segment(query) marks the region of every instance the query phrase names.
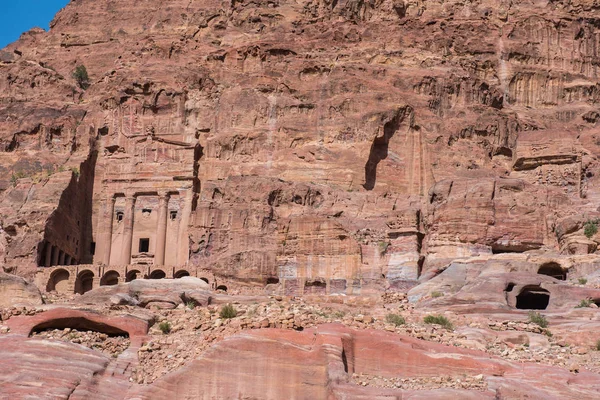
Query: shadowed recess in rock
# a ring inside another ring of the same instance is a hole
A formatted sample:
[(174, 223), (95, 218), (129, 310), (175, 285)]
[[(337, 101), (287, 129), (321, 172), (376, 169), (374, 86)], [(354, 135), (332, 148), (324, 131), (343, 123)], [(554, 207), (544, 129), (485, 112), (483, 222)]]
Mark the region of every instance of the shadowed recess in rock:
[(62, 318), (50, 320), (39, 324), (33, 327), (30, 334), (46, 330), (55, 329), (63, 329), (67, 328), (76, 329), (82, 331), (91, 331), (103, 333), (113, 336), (122, 336), (129, 337), (128, 333), (116, 327), (106, 324), (89, 320), (89, 319), (81, 317), (73, 317), (71, 318)]
[(519, 309), (537, 309), (542, 310), (546, 309), (549, 303), (550, 299), (550, 295), (548, 291), (544, 289), (539, 286), (530, 285), (523, 288), (517, 297), (516, 308)]
[(388, 152), (389, 142), (398, 130), (405, 115), (405, 109), (400, 109), (392, 119), (384, 124), (383, 131), (383, 136), (379, 136), (375, 138), (371, 146), (368, 160), (365, 166), (365, 183), (363, 187), (368, 190), (372, 190), (375, 186), (377, 177), (377, 167), (380, 162), (388, 157)]

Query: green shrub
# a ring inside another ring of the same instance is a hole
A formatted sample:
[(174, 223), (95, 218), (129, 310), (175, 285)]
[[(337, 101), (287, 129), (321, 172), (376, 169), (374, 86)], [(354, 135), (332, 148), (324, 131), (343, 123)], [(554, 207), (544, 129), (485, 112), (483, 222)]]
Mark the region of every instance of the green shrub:
[(90, 87), (89, 78), (86, 67), (83, 65), (78, 65), (73, 72), (73, 78), (74, 78), (81, 89), (85, 90)]
[(343, 311), (334, 311), (331, 315), (333, 318), (340, 319), (344, 317), (346, 313)]
[(401, 316), (397, 314), (387, 314), (386, 319), (387, 322), (396, 326), (404, 325), (405, 323), (405, 319)]
[(171, 332), (171, 324), (167, 321), (162, 321), (164, 322), (160, 322), (158, 326), (160, 330), (161, 330), (163, 334), (167, 334)]
[(226, 304), (228, 305), (223, 306), (220, 312), (220, 317), (224, 319), (228, 319), (235, 318), (237, 315), (237, 310), (230, 304)]
[(186, 307), (190, 309), (194, 309), (196, 306), (197, 305), (195, 301), (193, 300), (191, 300), (186, 303)]
[(436, 291), (435, 291), (431, 293), (431, 297), (434, 298), (438, 298), (443, 296), (443, 293)]
[(590, 299), (584, 299), (574, 308), (584, 308), (588, 307), (592, 304), (592, 300)]
[(579, 278), (578, 280), (579, 284), (583, 285), (587, 284), (588, 280), (585, 278)]
[(79, 168), (75, 167), (72, 167), (71, 170), (74, 176), (77, 178), (81, 175), (80, 174)]
[(389, 242), (381, 241), (378, 244), (379, 250), (382, 255), (385, 254), (385, 253), (390, 245), (390, 243)]
[(445, 328), (450, 330), (454, 330), (453, 324), (445, 317), (441, 315), (429, 315), (424, 318), (424, 322), (427, 324), (435, 324), (440, 325)]
[(595, 235), (598, 231), (598, 219), (593, 219), (595, 220), (587, 220), (584, 224), (584, 233), (587, 238), (590, 238)]
[(545, 328), (548, 326), (548, 322), (546, 318), (544, 316), (537, 312), (530, 311), (529, 314), (529, 322), (534, 323), (543, 328)]

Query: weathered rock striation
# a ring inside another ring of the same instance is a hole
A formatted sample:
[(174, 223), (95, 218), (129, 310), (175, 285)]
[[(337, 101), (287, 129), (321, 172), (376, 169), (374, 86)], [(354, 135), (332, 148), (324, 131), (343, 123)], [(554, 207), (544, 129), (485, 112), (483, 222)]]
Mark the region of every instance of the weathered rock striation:
[[(82, 264), (175, 266), (189, 263), (206, 269), (223, 279), (258, 285), (281, 280), (285, 293), (367, 293), (371, 284), (402, 288), (412, 287), (423, 272), (434, 271), (454, 259), (488, 253), (519, 252), (538, 249), (569, 254), (595, 253), (598, 239), (583, 236), (583, 223), (597, 217), (598, 121), (595, 2), (448, 2), (383, 1), (375, 3), (310, 1), (294, 2), (118, 2), (82, 0), (72, 2), (56, 16), (48, 33), (35, 28), (1, 51), (0, 66), (0, 199), (2, 264), (27, 276), (38, 266)], [(77, 81), (71, 74), (77, 65), (86, 65), (90, 83)]]

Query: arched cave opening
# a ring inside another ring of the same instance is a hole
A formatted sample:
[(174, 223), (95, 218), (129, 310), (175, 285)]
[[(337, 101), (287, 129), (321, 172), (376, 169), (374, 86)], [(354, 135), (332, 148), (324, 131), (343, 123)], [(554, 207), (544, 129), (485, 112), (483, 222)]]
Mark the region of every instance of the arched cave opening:
[(156, 271), (152, 271), (149, 277), (149, 279), (163, 279), (166, 277), (166, 273), (164, 271), (160, 270), (154, 270)]
[(47, 330), (71, 328), (81, 331), (92, 331), (106, 334), (110, 336), (120, 336), (129, 337), (129, 333), (113, 326), (99, 322), (93, 321), (83, 317), (69, 317), (65, 318), (59, 318), (43, 322), (33, 327), (29, 335)]
[(141, 272), (137, 270), (131, 270), (127, 272), (126, 277), (126, 282), (130, 282), (137, 279), (141, 276)]
[(93, 289), (93, 282), (94, 276), (93, 272), (88, 270), (83, 270), (85, 271), (80, 272), (76, 279), (75, 286), (75, 293), (83, 294)]
[(550, 297), (550, 293), (544, 289), (539, 286), (530, 285), (524, 287), (516, 298), (516, 309), (539, 310), (545, 310), (549, 303)]
[(102, 286), (113, 286), (118, 284), (120, 275), (117, 271), (107, 271), (101, 279), (100, 284)]
[(216, 287), (216, 290), (220, 290), (226, 292), (227, 292), (227, 287), (224, 285), (220, 285)]
[(185, 270), (181, 270), (177, 272), (176, 272), (174, 276), (175, 279), (178, 279), (183, 277), (190, 276), (189, 272)]
[(559, 263), (553, 262), (549, 262), (541, 265), (538, 270), (538, 274), (547, 275), (559, 280), (567, 280), (567, 273), (563, 269)]
[(55, 291), (61, 293), (66, 293), (68, 290), (68, 281), (70, 277), (70, 273), (64, 269), (56, 269), (51, 275), (49, 280), (47, 284), (46, 291), (48, 292)]

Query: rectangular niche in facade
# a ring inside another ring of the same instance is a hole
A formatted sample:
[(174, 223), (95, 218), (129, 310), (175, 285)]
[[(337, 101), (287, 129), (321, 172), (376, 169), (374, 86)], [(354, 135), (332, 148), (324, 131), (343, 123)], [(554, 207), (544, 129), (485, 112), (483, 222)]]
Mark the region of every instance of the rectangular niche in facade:
[(140, 238), (139, 241), (139, 252), (142, 253), (146, 253), (149, 251), (149, 247), (150, 239), (148, 238)]

